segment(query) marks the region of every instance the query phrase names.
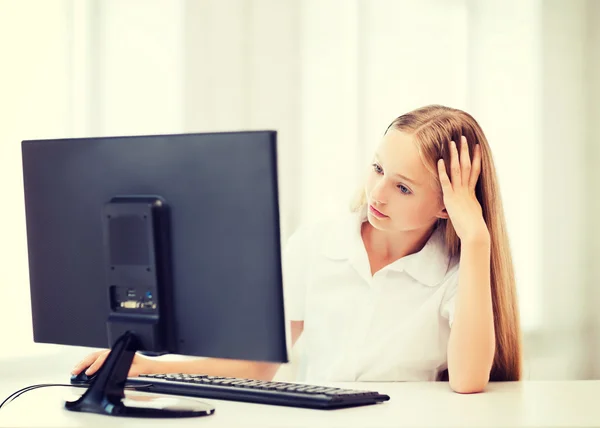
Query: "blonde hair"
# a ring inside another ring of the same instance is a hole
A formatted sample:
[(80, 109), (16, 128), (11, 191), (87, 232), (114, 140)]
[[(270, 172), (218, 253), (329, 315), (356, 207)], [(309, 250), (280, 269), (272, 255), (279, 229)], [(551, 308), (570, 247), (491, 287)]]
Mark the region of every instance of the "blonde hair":
[[(395, 119), (385, 132), (392, 128), (412, 135), (414, 139), (424, 164), (440, 186), (437, 168), (437, 160), (443, 158), (450, 177), (450, 156), (448, 148), (448, 141), (459, 142), (462, 135), (466, 137), (471, 157), (473, 156), (475, 144), (480, 143), (482, 157), (481, 172), (475, 189), (491, 239), (491, 288), (496, 344), (496, 350), (490, 376), (490, 381), (513, 381), (521, 379), (522, 361), (522, 351), (520, 325), (513, 265), (508, 239), (496, 172), (488, 142), (480, 126), (472, 116), (463, 111), (439, 105), (431, 105), (414, 110)], [(441, 228), (449, 254), (455, 256), (460, 254), (460, 241), (450, 221), (439, 219), (437, 227)], [(366, 203), (364, 190), (361, 188), (351, 207), (354, 212), (363, 209)], [(448, 375), (446, 371), (439, 375), (439, 380), (447, 380)]]

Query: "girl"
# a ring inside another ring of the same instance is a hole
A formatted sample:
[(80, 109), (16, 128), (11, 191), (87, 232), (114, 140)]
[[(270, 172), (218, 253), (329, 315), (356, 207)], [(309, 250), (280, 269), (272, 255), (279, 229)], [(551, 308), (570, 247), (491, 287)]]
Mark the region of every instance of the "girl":
[[(462, 393), (481, 392), (490, 381), (519, 381), (521, 374), (521, 344), (514, 275), (496, 174), (488, 142), (475, 119), (463, 111), (433, 104), (400, 116), (390, 124), (372, 160), (370, 172), (348, 216), (298, 230), (289, 240), (283, 258), (283, 266), (287, 316), (290, 320), (292, 345), (302, 336), (305, 342), (300, 360), (298, 380), (307, 382), (330, 381), (410, 381), (447, 380), (454, 391)], [(199, 373), (246, 378), (273, 379), (279, 364), (213, 359), (170, 362), (135, 356), (129, 376), (145, 373)], [(85, 374), (92, 375), (102, 364), (109, 351), (99, 351), (87, 357), (72, 370), (74, 375), (89, 366)]]

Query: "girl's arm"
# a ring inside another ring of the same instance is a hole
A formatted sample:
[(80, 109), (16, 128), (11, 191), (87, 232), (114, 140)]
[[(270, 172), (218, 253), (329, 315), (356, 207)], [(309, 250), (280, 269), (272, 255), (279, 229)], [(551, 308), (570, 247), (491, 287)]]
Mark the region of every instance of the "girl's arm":
[(494, 322), (490, 284), (490, 238), (485, 236), (469, 242), (462, 242), (459, 270), (458, 288), (455, 303), (454, 317), (447, 349), (449, 382), (452, 389), (460, 393), (471, 393), (483, 391), (488, 382), (495, 351), (495, 339)]
[(449, 220), (461, 242), (461, 249), (458, 284), (453, 321), (447, 350), (449, 382), (452, 389), (457, 392), (464, 393), (481, 392), (488, 382), (495, 352), (495, 335), (491, 293), (490, 264), (491, 244), (489, 232), (482, 215), (482, 208), (475, 194), (475, 190), (481, 169), (481, 147), (477, 144), (474, 148), (473, 162), (471, 163), (467, 142), (463, 135), (460, 146), (460, 160), (457, 146), (454, 141), (449, 144), (450, 159), (449, 178), (443, 158), (438, 161), (438, 170), (443, 193), (444, 204)]

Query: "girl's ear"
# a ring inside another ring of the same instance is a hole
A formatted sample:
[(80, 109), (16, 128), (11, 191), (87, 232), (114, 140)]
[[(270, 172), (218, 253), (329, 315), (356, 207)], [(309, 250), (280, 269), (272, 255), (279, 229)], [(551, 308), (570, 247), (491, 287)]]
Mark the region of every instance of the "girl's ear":
[(442, 219), (447, 219), (449, 218), (449, 214), (448, 214), (446, 209), (444, 208), (443, 208), (437, 213), (436, 217)]

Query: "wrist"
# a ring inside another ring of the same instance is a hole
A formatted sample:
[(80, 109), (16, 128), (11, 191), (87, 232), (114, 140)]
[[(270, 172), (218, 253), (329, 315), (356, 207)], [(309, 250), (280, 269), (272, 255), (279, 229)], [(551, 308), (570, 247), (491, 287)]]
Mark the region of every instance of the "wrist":
[(461, 246), (463, 247), (467, 246), (480, 247), (490, 247), (491, 243), (491, 238), (488, 230), (485, 228), (473, 232), (469, 234), (463, 239), (461, 239)]
[(164, 373), (164, 361), (159, 360), (155, 357), (149, 357), (141, 356), (144, 360), (142, 374), (157, 374)]

